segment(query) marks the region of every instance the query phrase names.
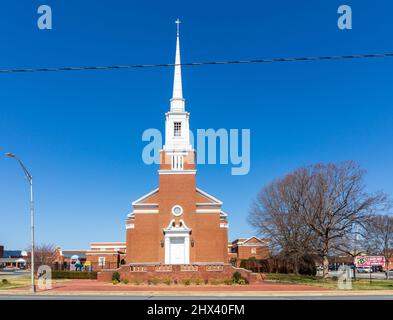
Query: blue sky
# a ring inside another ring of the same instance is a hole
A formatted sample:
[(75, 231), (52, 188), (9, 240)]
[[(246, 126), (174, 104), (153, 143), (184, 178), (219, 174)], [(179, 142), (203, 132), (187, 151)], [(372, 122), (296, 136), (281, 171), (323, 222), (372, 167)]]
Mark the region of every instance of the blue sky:
[[(157, 63), (173, 63), (175, 47), (175, 18), (182, 18), (182, 62), (393, 52), (391, 14), (393, 7), (392, 1), (314, 1), (310, 0), (286, 1), (148, 1), (49, 1), (14, 0), (1, 3), (0, 36), (0, 68), (10, 68)], [(69, 249), (86, 248), (91, 241), (116, 241), (125, 239), (124, 222), (132, 201), (156, 187), (158, 180), (155, 166), (147, 166), (141, 161), (143, 131), (148, 128), (164, 129), (164, 113), (169, 109), (173, 72), (171, 68), (151, 69), (22, 74), (0, 74), (0, 152), (13, 152), (21, 157), (35, 178), (37, 242), (57, 244)], [(230, 238), (253, 235), (254, 231), (246, 222), (250, 205), (257, 192), (270, 181), (306, 164), (355, 160), (368, 172), (366, 180), (369, 191), (383, 190), (393, 196), (393, 58), (380, 59), (190, 67), (183, 68), (183, 87), (192, 128), (249, 128), (251, 132), (251, 172), (244, 176), (232, 176), (229, 165), (199, 165), (197, 180), (199, 187), (223, 200), (230, 219)], [(29, 241), (28, 186), (16, 161), (0, 156), (0, 242), (8, 249), (27, 248)], [(340, 31), (337, 27), (337, 7), (342, 4), (351, 4), (353, 12), (353, 30)], [(53, 12), (53, 30), (38, 31), (36, 9), (41, 4), (51, 5)]]

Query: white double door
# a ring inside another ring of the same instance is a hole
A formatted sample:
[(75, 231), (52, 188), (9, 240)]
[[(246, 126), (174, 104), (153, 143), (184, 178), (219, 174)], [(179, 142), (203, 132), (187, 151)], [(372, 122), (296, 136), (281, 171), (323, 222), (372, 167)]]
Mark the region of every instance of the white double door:
[(189, 237), (185, 236), (168, 236), (166, 240), (165, 255), (166, 264), (189, 264)]

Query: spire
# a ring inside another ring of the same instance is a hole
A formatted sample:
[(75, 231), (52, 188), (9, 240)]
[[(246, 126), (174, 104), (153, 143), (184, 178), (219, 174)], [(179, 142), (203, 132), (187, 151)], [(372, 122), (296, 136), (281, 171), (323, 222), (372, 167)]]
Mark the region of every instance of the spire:
[(177, 35), (176, 48), (175, 67), (174, 74), (173, 95), (171, 101), (170, 99), (171, 111), (184, 111), (185, 105), (185, 100), (183, 99), (182, 86), (181, 68), (180, 49), (180, 34), (179, 29), (181, 21), (178, 18), (175, 22), (177, 26)]

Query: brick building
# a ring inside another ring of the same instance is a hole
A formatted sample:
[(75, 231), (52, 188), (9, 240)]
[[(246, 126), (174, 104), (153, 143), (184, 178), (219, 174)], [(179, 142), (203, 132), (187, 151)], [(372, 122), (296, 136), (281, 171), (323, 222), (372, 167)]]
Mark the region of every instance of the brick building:
[(106, 269), (115, 269), (126, 263), (125, 259), (126, 255), (126, 243), (122, 242), (96, 242), (90, 244), (90, 249), (86, 251), (86, 257), (87, 267), (91, 267), (93, 270)]
[(179, 33), (177, 33), (176, 54), (174, 77), (173, 94), (170, 104), (170, 110), (165, 115), (166, 119), (165, 128), (165, 143), (160, 153), (160, 166), (158, 172), (158, 187), (152, 191), (133, 202), (133, 211), (128, 215), (126, 223), (127, 253), (126, 259), (128, 264), (188, 264), (227, 263), (228, 259), (227, 245), (228, 241), (228, 229), (227, 214), (221, 210), (222, 202), (196, 186), (196, 180), (195, 151), (191, 145), (189, 130), (189, 119), (190, 115), (185, 109), (185, 99), (183, 98), (180, 59)]
[(251, 258), (255, 258), (256, 260), (260, 260), (269, 258), (269, 244), (268, 240), (262, 239), (254, 236), (249, 238), (240, 238), (228, 243), (228, 251), (229, 261), (239, 267), (241, 260), (246, 260)]

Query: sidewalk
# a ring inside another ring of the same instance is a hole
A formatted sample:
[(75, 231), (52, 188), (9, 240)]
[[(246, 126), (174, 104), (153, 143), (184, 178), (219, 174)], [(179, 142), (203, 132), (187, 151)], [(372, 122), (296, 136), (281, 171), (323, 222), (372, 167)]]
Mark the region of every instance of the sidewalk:
[[(252, 285), (246, 285), (242, 286), (238, 285), (230, 286), (226, 285), (214, 286), (187, 286), (173, 285), (169, 286), (163, 285), (152, 286), (144, 285), (126, 285), (122, 284), (114, 285), (110, 283), (104, 283), (92, 280), (71, 280), (54, 284), (52, 289), (37, 292), (38, 295), (102, 295), (125, 296), (125, 295), (142, 296), (246, 296), (268, 296), (272, 297), (289, 296), (323, 296), (372, 295), (393, 295), (393, 290), (375, 290), (371, 291), (365, 290), (360, 291), (344, 290), (334, 290), (319, 288), (313, 286), (292, 284), (263, 283)], [(0, 295), (24, 295), (29, 294), (29, 287), (9, 290), (0, 290)]]

